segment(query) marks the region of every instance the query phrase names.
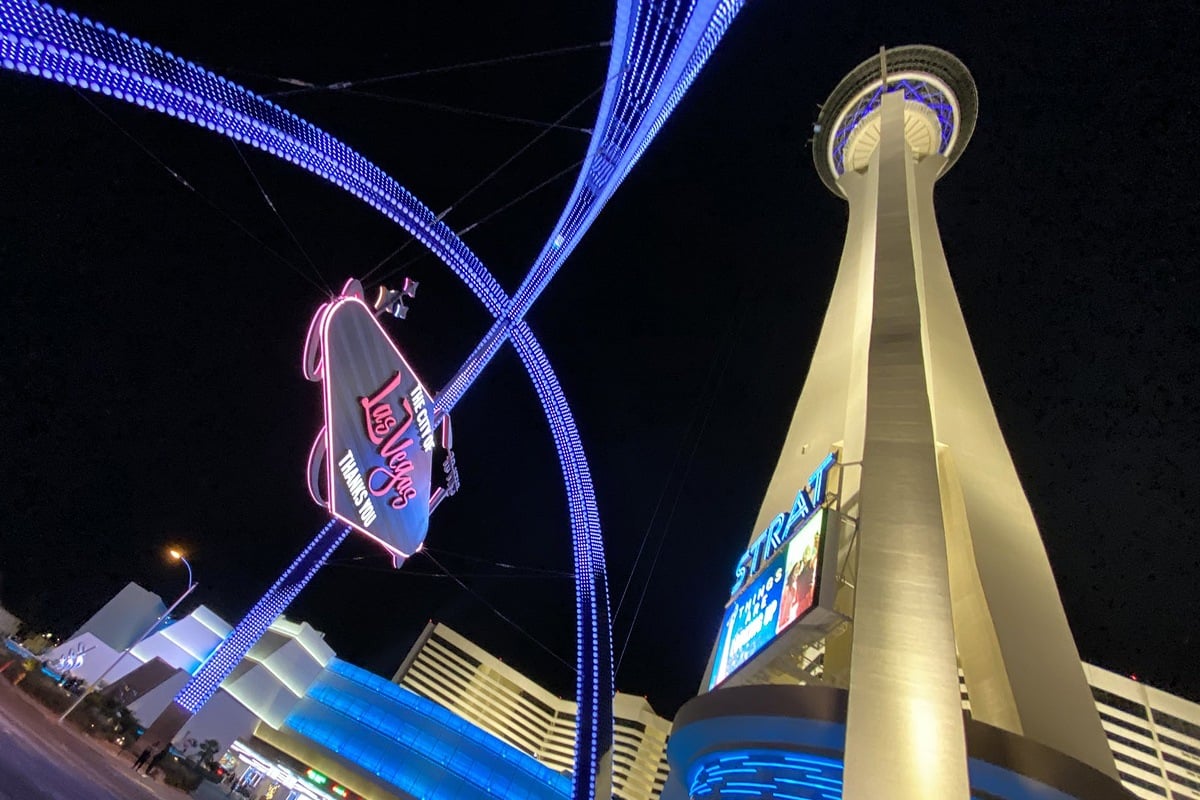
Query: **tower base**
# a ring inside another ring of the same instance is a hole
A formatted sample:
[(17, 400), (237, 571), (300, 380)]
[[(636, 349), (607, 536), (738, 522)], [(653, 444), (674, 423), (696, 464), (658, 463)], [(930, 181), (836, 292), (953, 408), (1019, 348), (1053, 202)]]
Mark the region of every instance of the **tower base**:
[[(671, 773), (662, 800), (693, 798), (743, 800), (749, 792), (763, 798), (783, 797), (808, 800), (836, 800), (841, 798), (848, 692), (827, 686), (757, 685), (715, 690), (689, 701), (677, 714), (667, 750)], [(1083, 763), (1036, 742), (969, 718), (964, 718), (971, 797), (989, 800), (1130, 800), (1130, 795), (1118, 781)]]

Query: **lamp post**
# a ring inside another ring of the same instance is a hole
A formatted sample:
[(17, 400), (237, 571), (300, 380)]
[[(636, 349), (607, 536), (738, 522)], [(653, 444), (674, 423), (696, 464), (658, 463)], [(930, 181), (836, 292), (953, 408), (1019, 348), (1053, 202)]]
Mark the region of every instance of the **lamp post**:
[(168, 551), (171, 558), (181, 562), (187, 568), (188, 578), (188, 585), (184, 591), (141, 635), (120, 653), (110, 666), (95, 679), (88, 684), (79, 696), (57, 720), (60, 724), (85, 700), (100, 683), (107, 674), (112, 671), (121, 660), (135, 647), (154, 631), (163, 620), (169, 616), (198, 585), (193, 579), (191, 566), (181, 551), (174, 548)]

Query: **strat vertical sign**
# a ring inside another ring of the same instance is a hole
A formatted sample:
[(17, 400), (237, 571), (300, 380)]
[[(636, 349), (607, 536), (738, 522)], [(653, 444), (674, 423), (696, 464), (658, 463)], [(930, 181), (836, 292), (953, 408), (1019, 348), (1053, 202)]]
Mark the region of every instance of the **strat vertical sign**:
[(781, 633), (814, 608), (819, 600), (825, 543), (826, 509), (829, 472), (836, 462), (836, 456), (830, 453), (820, 464), (804, 486), (799, 487), (791, 508), (778, 514), (743, 553), (735, 569), (736, 580), (722, 622), (708, 688), (713, 688), (767, 647)]
[[(321, 307), (311, 323), (305, 349), (304, 376), (324, 385), (325, 425), (314, 443), (309, 460), (309, 489), (315, 501), (347, 524), (378, 541), (390, 551), (397, 566), (420, 547), (427, 533), (432, 499), (453, 493), (459, 483), (449, 439), (449, 419), (433, 420), (432, 398), (378, 321), (374, 310), (364, 302), (361, 284), (351, 280), (340, 297)], [(435, 452), (444, 449), (444, 460), (437, 472), (447, 486), (432, 492)]]

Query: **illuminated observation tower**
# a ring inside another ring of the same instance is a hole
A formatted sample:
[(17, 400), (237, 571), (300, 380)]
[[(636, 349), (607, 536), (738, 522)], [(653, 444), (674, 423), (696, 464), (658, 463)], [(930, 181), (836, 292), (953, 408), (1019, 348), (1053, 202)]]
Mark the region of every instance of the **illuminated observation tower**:
[(937, 800), (1124, 797), (1036, 524), (999, 427), (967, 331), (938, 234), (933, 202), (934, 184), (962, 155), (975, 127), (978, 98), (970, 72), (951, 54), (925, 45), (886, 50), (855, 68), (832, 92), (815, 125), (814, 162), (824, 185), (849, 203), (847, 234), (835, 285), (802, 393), (735, 581), (699, 696), (679, 710), (670, 742), (671, 778), (663, 798), (775, 797), (862, 800)]

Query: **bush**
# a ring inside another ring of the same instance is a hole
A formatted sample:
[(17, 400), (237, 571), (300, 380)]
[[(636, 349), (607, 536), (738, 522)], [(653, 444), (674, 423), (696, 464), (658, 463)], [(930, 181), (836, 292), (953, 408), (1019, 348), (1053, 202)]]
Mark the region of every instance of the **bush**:
[(93, 693), (87, 697), (80, 707), (68, 719), (89, 734), (111, 741), (121, 740), (126, 744), (136, 739), (142, 727), (136, 717), (123, 705), (110, 696), (98, 693)]
[(157, 767), (163, 774), (163, 780), (166, 785), (174, 787), (190, 793), (199, 787), (204, 779), (204, 775), (199, 769), (189, 762), (179, 758), (173, 754), (163, 759)]
[(23, 680), (16, 686), (20, 689), (36, 699), (43, 705), (56, 714), (61, 714), (73, 703), (76, 697), (59, 686), (56, 680), (43, 673), (40, 667), (36, 666), (32, 669), (27, 671)]
[[(127, 743), (136, 739), (141, 726), (135, 716), (124, 706), (112, 698), (99, 693), (89, 694), (66, 720), (87, 734), (111, 741), (122, 739)], [(26, 665), (24, 676), (16, 685), (55, 714), (62, 714), (78, 699), (78, 695), (65, 689), (53, 678), (44, 673), (36, 661), (32, 666)]]

